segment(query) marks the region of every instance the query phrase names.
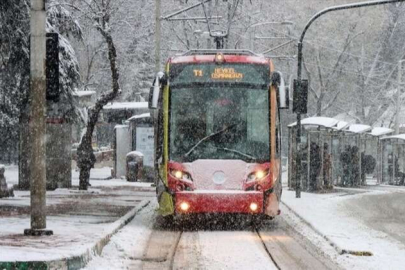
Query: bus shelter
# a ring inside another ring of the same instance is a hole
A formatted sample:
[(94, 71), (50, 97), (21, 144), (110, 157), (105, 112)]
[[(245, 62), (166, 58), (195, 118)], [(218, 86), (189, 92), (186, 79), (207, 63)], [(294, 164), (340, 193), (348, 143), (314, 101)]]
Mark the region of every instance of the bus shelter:
[(394, 132), (394, 130), (389, 128), (381, 127), (374, 127), (371, 132), (367, 134), (363, 142), (364, 148), (364, 157), (362, 157), (363, 170), (366, 176), (368, 182), (372, 181), (379, 185), (382, 181), (382, 168), (383, 162), (382, 164), (383, 159), (382, 144), (381, 138), (390, 134)]
[(384, 137), (381, 140), (381, 171), (382, 175), (381, 180), (382, 183), (386, 183), (392, 185), (404, 185), (405, 177), (405, 134), (399, 134), (401, 135), (396, 135)]
[[(335, 184), (342, 186), (360, 186), (361, 184), (365, 184), (365, 176), (364, 171), (361, 167), (362, 163), (362, 157), (364, 157), (364, 150), (367, 139), (371, 139), (373, 137), (367, 137), (367, 133), (371, 131), (372, 127), (368, 125), (360, 124), (351, 124), (341, 131), (340, 138), (340, 151), (338, 168), (337, 169), (338, 173)], [(361, 180), (364, 179), (364, 182)]]
[(350, 124), (341, 120), (333, 129), (331, 145), (332, 149), (331, 153), (332, 157), (332, 180), (335, 185), (343, 186), (358, 185), (365, 185), (369, 180), (379, 184), (381, 177), (381, 153), (380, 138), (393, 132), (392, 129), (381, 127), (372, 128), (368, 125), (354, 124)]
[(302, 190), (319, 190), (325, 188), (333, 188), (332, 175), (332, 149), (331, 145), (333, 136), (333, 128), (337, 128), (339, 121), (335, 119), (326, 117), (311, 117), (302, 120), (301, 147), (301, 171), (297, 173), (296, 164), (297, 153), (296, 148), (296, 123), (291, 124), (288, 126), (289, 142), (289, 153), (288, 157), (289, 161), (288, 172), (288, 187), (294, 189), (298, 178), (302, 181)]
[(344, 121), (339, 121), (336, 126), (332, 127), (331, 138), (331, 149), (332, 169), (331, 173), (332, 177), (332, 181), (333, 185), (339, 185), (341, 181), (342, 177), (342, 169), (340, 157), (344, 149), (344, 133), (342, 130), (346, 129), (349, 125), (349, 123)]

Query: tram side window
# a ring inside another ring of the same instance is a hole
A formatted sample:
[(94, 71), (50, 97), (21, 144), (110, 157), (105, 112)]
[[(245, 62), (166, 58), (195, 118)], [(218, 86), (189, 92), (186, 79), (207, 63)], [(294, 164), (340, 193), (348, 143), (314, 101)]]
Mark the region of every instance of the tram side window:
[(281, 147), (280, 142), (281, 138), (280, 125), (280, 114), (279, 110), (276, 110), (276, 158), (279, 158), (281, 155)]
[(262, 97), (260, 91), (251, 91), (248, 96), (247, 109), (247, 137), (248, 141), (255, 142), (259, 142), (263, 143), (268, 144), (269, 123), (268, 104)]
[(158, 115), (157, 137), (156, 144), (156, 163), (161, 159), (163, 152), (163, 135), (164, 131), (163, 122), (163, 113), (162, 102), (162, 98), (159, 98)]
[(269, 107), (268, 100), (263, 97), (263, 92), (258, 90), (254, 91), (250, 91), (248, 94), (247, 99), (247, 145), (250, 154), (259, 157), (264, 157), (268, 156), (269, 148)]

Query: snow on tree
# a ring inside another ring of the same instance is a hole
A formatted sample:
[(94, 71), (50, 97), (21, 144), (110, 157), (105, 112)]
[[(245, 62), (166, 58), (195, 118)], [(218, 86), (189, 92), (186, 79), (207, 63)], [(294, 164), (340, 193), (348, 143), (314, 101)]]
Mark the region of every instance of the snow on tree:
[[(2, 153), (9, 153), (13, 149), (17, 149), (18, 141), (15, 139), (19, 137), (21, 128), (25, 126), (28, 120), (28, 113), (29, 67), (29, 18), (30, 2), (27, 0), (4, 0), (0, 6), (0, 71), (1, 75), (0, 80), (0, 94), (1, 98), (0, 115), (0, 132), (5, 134), (0, 135), (0, 148)], [(72, 97), (72, 93), (79, 82), (79, 78), (78, 66), (74, 51), (66, 37), (71, 36), (75, 38), (80, 38), (81, 34), (81, 29), (77, 22), (73, 20), (71, 16), (67, 10), (58, 4), (58, 0), (48, 1), (48, 8), (47, 13), (48, 17), (47, 26), (47, 30), (59, 33), (60, 37), (59, 50), (60, 48), (60, 76), (61, 94), (64, 100), (68, 101), (68, 111), (72, 119), (77, 115)], [(27, 134), (21, 134), (20, 136), (24, 136)]]

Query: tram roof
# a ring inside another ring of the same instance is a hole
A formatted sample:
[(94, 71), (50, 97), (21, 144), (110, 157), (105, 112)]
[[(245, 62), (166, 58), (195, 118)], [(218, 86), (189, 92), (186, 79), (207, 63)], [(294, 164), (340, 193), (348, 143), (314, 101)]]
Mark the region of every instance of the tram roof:
[(186, 63), (204, 63), (215, 62), (215, 56), (220, 52), (224, 57), (224, 62), (233, 63), (242, 63), (261, 64), (265, 64), (265, 65), (270, 63), (270, 59), (265, 57), (261, 55), (256, 54), (250, 51), (242, 50), (194, 50), (185, 53), (185, 54), (175, 56), (169, 59), (169, 63), (173, 64)]

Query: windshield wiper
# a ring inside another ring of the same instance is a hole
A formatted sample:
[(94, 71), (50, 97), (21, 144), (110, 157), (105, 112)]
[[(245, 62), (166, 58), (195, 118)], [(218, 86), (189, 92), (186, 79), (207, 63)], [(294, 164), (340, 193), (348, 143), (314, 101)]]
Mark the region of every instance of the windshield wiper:
[(201, 143), (224, 132), (240, 124), (238, 123), (237, 123), (230, 125), (225, 127), (225, 128), (221, 130), (211, 134), (205, 137), (200, 140), (192, 147), (190, 149), (184, 156), (184, 157), (188, 157)]
[(233, 149), (225, 148), (216, 148), (219, 150), (223, 150), (235, 153), (248, 158), (252, 160), (252, 161), (256, 161), (257, 159), (257, 158), (252, 156), (248, 154), (246, 154), (237, 150)]

